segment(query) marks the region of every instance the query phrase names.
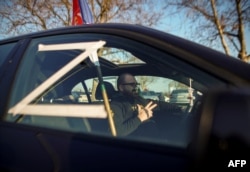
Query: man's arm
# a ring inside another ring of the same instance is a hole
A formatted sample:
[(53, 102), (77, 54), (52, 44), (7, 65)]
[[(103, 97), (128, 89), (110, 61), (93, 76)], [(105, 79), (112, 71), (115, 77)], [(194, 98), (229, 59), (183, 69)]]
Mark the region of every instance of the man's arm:
[(114, 114), (114, 121), (118, 137), (119, 136), (125, 136), (130, 134), (136, 130), (139, 126), (141, 123), (140, 119), (137, 116), (133, 115), (133, 111), (132, 111), (131, 107), (126, 106), (119, 103), (112, 103), (111, 106), (111, 108)]
[(114, 114), (114, 119), (116, 130), (118, 135), (126, 135), (130, 134), (136, 130), (142, 122), (143, 122), (153, 117), (153, 109), (158, 105), (151, 101), (144, 107), (138, 104), (137, 105), (137, 111), (132, 110), (132, 106), (128, 103), (127, 104), (117, 103), (112, 103), (111, 106), (112, 109)]

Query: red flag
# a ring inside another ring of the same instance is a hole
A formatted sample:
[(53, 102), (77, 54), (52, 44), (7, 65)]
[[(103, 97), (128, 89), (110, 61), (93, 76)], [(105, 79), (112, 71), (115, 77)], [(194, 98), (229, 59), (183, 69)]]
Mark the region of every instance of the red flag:
[(73, 12), (72, 21), (72, 25), (77, 25), (88, 24), (93, 23), (94, 19), (93, 21), (93, 16), (89, 7), (86, 1), (87, 0), (73, 0)]

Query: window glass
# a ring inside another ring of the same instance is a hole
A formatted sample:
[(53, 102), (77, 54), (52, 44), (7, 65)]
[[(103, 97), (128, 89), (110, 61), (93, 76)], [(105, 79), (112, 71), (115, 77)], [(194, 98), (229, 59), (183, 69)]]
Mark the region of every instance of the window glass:
[(0, 45), (0, 52), (1, 56), (0, 61), (0, 68), (1, 66), (4, 62), (5, 60), (8, 56), (13, 47), (17, 44), (15, 43), (10, 43), (6, 44)]
[[(71, 69), (65, 73), (54, 82), (48, 85), (40, 94), (35, 97), (28, 103), (29, 107), (33, 110), (31, 114), (21, 113), (13, 114), (11, 110), (6, 119), (9, 121), (26, 124), (92, 134), (99, 134), (111, 136), (111, 132), (110, 125), (107, 119), (107, 113), (105, 112), (103, 95), (107, 94), (109, 104), (119, 95), (117, 84), (117, 78), (122, 73), (128, 72), (134, 74), (139, 85), (140, 95), (145, 98), (163, 104), (159, 106), (165, 106), (169, 107), (170, 103), (177, 107), (179, 111), (170, 111), (157, 109), (154, 113), (153, 121), (155, 121), (160, 131), (160, 138), (140, 136), (134, 137), (120, 137), (136, 140), (154, 142), (179, 146), (187, 146), (189, 142), (189, 125), (192, 120), (192, 108), (207, 89), (225, 85), (223, 82), (199, 69), (182, 61), (176, 57), (169, 54), (135, 41), (110, 35), (98, 34), (70, 34), (72, 35), (55, 36), (36, 39), (32, 40), (24, 56), (17, 73), (9, 107), (10, 109), (20, 102), (27, 98), (32, 93), (56, 75), (60, 75), (62, 70), (72, 62), (72, 60), (81, 57), (85, 51), (77, 49), (65, 50), (39, 51), (39, 46), (44, 45), (58, 44), (75, 43), (88, 43), (101, 40), (106, 42), (103, 48), (99, 48), (97, 52), (100, 68), (87, 57), (80, 61)], [(102, 73), (103, 79), (103, 86), (99, 84), (99, 80)], [(44, 106), (46, 106), (42, 112), (34, 111)], [(129, 109), (133, 109), (136, 105), (131, 105)], [(114, 119), (117, 114), (113, 114)], [(80, 114), (84, 116), (76, 116)]]
[(88, 96), (87, 95), (88, 93), (84, 90), (83, 85), (81, 82), (79, 83), (73, 87), (72, 91), (71, 92), (73, 101), (74, 99), (75, 101), (80, 103), (81, 102), (89, 102)]

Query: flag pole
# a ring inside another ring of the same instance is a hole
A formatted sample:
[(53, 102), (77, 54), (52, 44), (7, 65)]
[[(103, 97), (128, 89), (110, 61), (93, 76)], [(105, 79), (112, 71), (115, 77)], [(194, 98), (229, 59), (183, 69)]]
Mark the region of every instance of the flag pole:
[(107, 112), (107, 115), (108, 119), (111, 132), (113, 136), (114, 136), (118, 135), (116, 134), (116, 130), (113, 118), (113, 114), (114, 115), (110, 107), (110, 105), (108, 97), (105, 86), (103, 83), (102, 73), (101, 70), (100, 66), (96, 66), (99, 80), (99, 82), (101, 85), (101, 89), (104, 102), (105, 108)]
[(91, 61), (93, 62), (96, 67), (97, 71), (98, 78), (103, 98), (104, 102), (105, 109), (107, 113), (107, 116), (111, 132), (113, 136), (115, 136), (117, 135), (115, 126), (113, 118), (113, 114), (114, 115), (110, 107), (110, 105), (108, 97), (105, 86), (103, 82), (103, 78), (101, 69), (97, 54), (96, 50), (95, 52), (92, 52), (90, 56)]

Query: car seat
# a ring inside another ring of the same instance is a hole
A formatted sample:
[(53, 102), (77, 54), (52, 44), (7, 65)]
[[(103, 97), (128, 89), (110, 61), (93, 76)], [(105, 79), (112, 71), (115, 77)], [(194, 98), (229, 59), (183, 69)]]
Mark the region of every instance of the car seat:
[[(108, 119), (88, 119), (92, 131), (97, 133), (106, 134), (110, 135), (111, 134), (109, 130), (109, 128)], [(113, 95), (115, 95), (117, 92), (111, 83), (104, 81), (103, 83), (105, 87), (106, 92), (109, 99), (110, 100), (112, 99)], [(95, 94), (95, 99), (102, 102), (103, 104), (102, 90), (101, 85), (102, 84), (98, 83)]]
[[(104, 81), (103, 83), (105, 87), (107, 94), (108, 98), (111, 100), (112, 98), (117, 92), (114, 87), (110, 82)], [(102, 93), (101, 85), (102, 84), (98, 83), (96, 90), (95, 96), (96, 100), (103, 100)]]

